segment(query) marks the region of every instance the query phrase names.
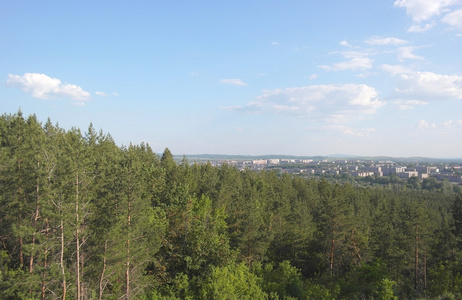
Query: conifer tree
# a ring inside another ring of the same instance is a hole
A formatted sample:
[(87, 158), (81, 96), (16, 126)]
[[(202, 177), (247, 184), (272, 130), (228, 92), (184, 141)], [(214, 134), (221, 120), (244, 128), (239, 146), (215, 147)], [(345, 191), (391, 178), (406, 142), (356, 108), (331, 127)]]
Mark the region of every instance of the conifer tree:
[(149, 171), (140, 159), (140, 149), (135, 146), (131, 146), (123, 151), (123, 156), (120, 162), (120, 169), (117, 193), (117, 204), (115, 217), (117, 220), (112, 229), (118, 236), (113, 234), (114, 249), (120, 253), (116, 255), (120, 268), (117, 273), (118, 280), (122, 280), (123, 286), (121, 293), (124, 299), (131, 299), (147, 287), (147, 278), (143, 276), (143, 272), (149, 264), (153, 262), (154, 256), (160, 246), (160, 239), (163, 234), (165, 219), (162, 209), (152, 207), (150, 199), (146, 194), (146, 189), (147, 181), (146, 172)]

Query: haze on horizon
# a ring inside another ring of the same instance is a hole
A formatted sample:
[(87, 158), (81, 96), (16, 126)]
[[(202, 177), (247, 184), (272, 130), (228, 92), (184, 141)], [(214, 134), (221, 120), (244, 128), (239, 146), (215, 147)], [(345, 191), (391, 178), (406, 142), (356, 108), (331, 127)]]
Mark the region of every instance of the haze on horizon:
[(77, 127), (85, 131), (89, 124), (110, 134), (118, 144), (147, 142), (157, 153), (168, 147), (175, 154), (229, 154), (258, 155), (271, 154), (309, 156), (343, 153), (348, 155), (453, 158), (462, 158), (462, 2), (455, 0), (332, 1), (328, 2), (295, 1), (235, 1), (227, 3), (213, 1), (183, 2), (139, 1), (135, 3), (107, 1), (33, 1), (0, 1), (0, 113), (16, 113), (20, 107), (25, 115), (36, 114), (43, 123), (48, 118), (65, 128)]

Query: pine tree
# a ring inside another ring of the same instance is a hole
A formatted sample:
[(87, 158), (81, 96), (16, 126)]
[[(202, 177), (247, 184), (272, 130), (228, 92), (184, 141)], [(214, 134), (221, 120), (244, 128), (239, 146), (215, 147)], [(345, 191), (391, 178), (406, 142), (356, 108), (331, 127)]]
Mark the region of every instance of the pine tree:
[(123, 156), (121, 162), (118, 184), (120, 188), (117, 192), (117, 212), (115, 217), (118, 220), (113, 229), (119, 234), (117, 240), (113, 241), (116, 245), (114, 249), (118, 249), (120, 256), (120, 262), (119, 279), (123, 279), (120, 272), (124, 274), (123, 278), (124, 286), (122, 293), (124, 299), (130, 299), (145, 289), (147, 284), (146, 282), (147, 278), (143, 276), (143, 272), (149, 264), (153, 262), (154, 255), (160, 247), (160, 237), (162, 236), (165, 224), (165, 218), (162, 210), (152, 208), (150, 198), (146, 193), (146, 186), (147, 182), (146, 172), (149, 172), (149, 168), (143, 164), (140, 158), (140, 148), (132, 146), (123, 151)]

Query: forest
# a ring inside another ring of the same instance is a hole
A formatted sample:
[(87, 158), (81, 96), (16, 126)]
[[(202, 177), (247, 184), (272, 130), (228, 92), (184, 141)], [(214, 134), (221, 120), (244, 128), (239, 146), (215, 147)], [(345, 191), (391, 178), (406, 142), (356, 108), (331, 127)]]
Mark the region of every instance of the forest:
[(75, 128), (66, 131), (50, 120), (43, 124), (33, 115), (25, 117), (20, 111), (15, 114), (3, 114), (0, 121), (0, 299), (380, 299), (456, 299), (462, 297), (462, 195), (459, 188), (416, 189), (394, 185), (362, 186), (335, 183), (324, 179), (308, 179), (270, 171), (242, 171), (227, 165), (191, 164), (185, 159), (177, 164), (168, 148), (159, 156), (148, 144), (118, 146), (111, 136), (95, 129), (91, 123), (85, 131)]

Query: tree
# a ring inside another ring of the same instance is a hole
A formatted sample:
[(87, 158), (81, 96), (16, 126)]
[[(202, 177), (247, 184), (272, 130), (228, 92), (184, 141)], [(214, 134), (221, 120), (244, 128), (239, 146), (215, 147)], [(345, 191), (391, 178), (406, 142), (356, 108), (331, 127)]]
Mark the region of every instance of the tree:
[(268, 294), (270, 299), (307, 299), (307, 294), (300, 270), (292, 266), (289, 261), (283, 261), (275, 268), (271, 263), (267, 264), (262, 267), (258, 266), (255, 273), (262, 279), (262, 290)]
[[(326, 254), (328, 269), (331, 276), (338, 274), (341, 275), (342, 269), (343, 259), (348, 258), (345, 254), (348, 254), (347, 247), (349, 234), (354, 231), (352, 210), (347, 201), (346, 195), (339, 185), (332, 186), (322, 179), (318, 187), (320, 196), (315, 215), (318, 227), (317, 233), (318, 242), (324, 250)], [(344, 263), (347, 267), (348, 262)]]
[[(160, 239), (163, 233), (165, 222), (164, 212), (160, 209), (156, 209), (151, 206), (151, 200), (146, 194), (146, 172), (150, 170), (142, 163), (139, 152), (143, 150), (135, 146), (131, 146), (123, 151), (123, 155), (120, 165), (120, 170), (118, 184), (119, 188), (117, 192), (117, 204), (115, 217), (117, 220), (112, 230), (116, 233), (113, 237), (114, 250), (118, 252), (113, 254), (119, 259), (114, 263), (118, 263), (121, 268), (116, 273), (119, 281), (123, 278), (124, 286), (122, 293), (124, 299), (131, 299), (146, 288), (148, 283), (145, 281), (149, 278), (143, 276), (143, 272), (153, 260), (154, 255), (160, 247)], [(122, 278), (121, 273), (125, 274)]]
[(160, 273), (162, 279), (159, 283), (164, 294), (175, 289), (172, 285), (180, 278), (187, 278), (190, 291), (197, 295), (203, 282), (211, 274), (213, 266), (223, 266), (233, 262), (235, 258), (235, 253), (230, 249), (226, 232), (227, 228), (225, 220), (226, 217), (223, 209), (213, 209), (211, 201), (207, 196), (201, 196), (200, 198), (192, 197), (188, 200), (186, 207), (173, 206), (167, 209), (167, 216), (169, 221), (169, 225), (159, 255), (159, 261), (152, 273)]
[(261, 290), (260, 283), (261, 279), (259, 278), (251, 272), (246, 264), (242, 263), (240, 264), (218, 267), (214, 267), (211, 275), (202, 289), (202, 298), (207, 299), (247, 299), (251, 300), (258, 299), (267, 299), (267, 295)]

